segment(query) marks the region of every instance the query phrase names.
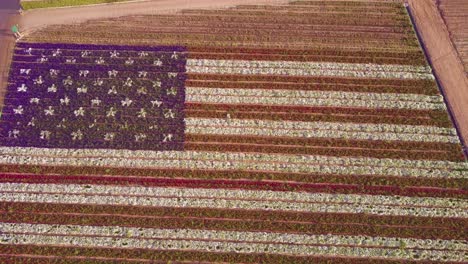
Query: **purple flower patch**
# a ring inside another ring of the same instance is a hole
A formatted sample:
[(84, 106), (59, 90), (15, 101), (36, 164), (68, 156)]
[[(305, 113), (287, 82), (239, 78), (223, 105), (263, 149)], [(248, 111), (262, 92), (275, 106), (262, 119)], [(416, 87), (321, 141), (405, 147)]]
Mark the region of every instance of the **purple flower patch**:
[(187, 53), (184, 47), (145, 47), (133, 46), (21, 43), (16, 47), (9, 77), (9, 83), (0, 124), (2, 141), (3, 146), (41, 147), (52, 148), (99, 148), (157, 150), (183, 150), (185, 125), (184, 120), (185, 83), (186, 77), (185, 69)]

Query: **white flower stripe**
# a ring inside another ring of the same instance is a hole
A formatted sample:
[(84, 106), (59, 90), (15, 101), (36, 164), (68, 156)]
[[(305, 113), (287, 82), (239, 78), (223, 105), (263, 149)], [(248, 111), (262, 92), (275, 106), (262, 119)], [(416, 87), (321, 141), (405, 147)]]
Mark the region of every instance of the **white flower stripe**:
[(56, 236), (17, 234), (0, 234), (0, 243), (17, 245), (19, 244), (56, 245), (90, 247), (131, 248), (137, 248), (157, 250), (190, 250), (206, 252), (241, 253), (284, 254), (291, 254), (299, 256), (334, 256), (338, 255), (352, 257), (377, 257), (395, 259), (410, 259), (440, 261), (464, 261), (464, 255), (457, 251), (444, 251), (417, 249), (398, 249), (355, 247), (321, 246), (295, 245), (236, 242), (212, 241), (146, 239), (118, 237), (98, 237)]
[(298, 69), (276, 68), (245, 68), (241, 67), (237, 68), (231, 67), (217, 67), (195, 66), (187, 66), (186, 69), (187, 73), (217, 74), (234, 74), (257, 75), (281, 75), (304, 76), (324, 76), (345, 77), (368, 78), (389, 78), (412, 79), (428, 79), (433, 80), (434, 76), (431, 74), (423, 73), (401, 72), (395, 72), (359, 71), (330, 70), (322, 69)]
[(345, 167), (338, 165), (308, 164), (291, 164), (287, 162), (276, 163), (268, 162), (247, 162), (225, 161), (200, 160), (148, 159), (141, 159), (129, 158), (125, 159), (119, 158), (107, 158), (99, 157), (93, 158), (83, 157), (85, 158), (73, 157), (69, 158), (55, 157), (15, 156), (15, 154), (8, 156), (0, 156), (0, 163), (6, 164), (25, 165), (79, 166), (119, 167), (128, 168), (148, 168), (146, 169), (161, 168), (196, 169), (203, 170), (245, 170), (290, 173), (312, 173), (321, 174), (366, 175), (381, 175), (399, 177), (441, 178), (460, 178), (464, 179), (468, 178), (468, 174), (466, 170), (462, 171), (426, 168), (401, 168), (385, 167), (363, 166), (349, 166)]
[(282, 97), (291, 98), (307, 98), (352, 100), (377, 101), (406, 101), (410, 102), (439, 103), (444, 103), (443, 98), (441, 95), (433, 96), (418, 94), (383, 93), (375, 93), (332, 91), (316, 91), (294, 90), (287, 90), (275, 89), (271, 90), (261, 89), (242, 89), (220, 88), (188, 87), (186, 87), (186, 94), (191, 95), (220, 95), (246, 97), (267, 97), (284, 98)]
[(236, 95), (202, 95), (186, 94), (186, 102), (209, 103), (234, 104), (244, 104), (267, 105), (280, 105), (303, 106), (323, 106), (346, 107), (374, 108), (395, 109), (437, 110), (445, 110), (446, 108), (443, 103), (410, 102), (398, 101), (391, 101), (363, 100), (341, 99), (304, 98), (284, 97), (252, 97)]
[(461, 199), (445, 198), (393, 196), (354, 194), (340, 194), (318, 193), (265, 191), (238, 190), (224, 189), (180, 188), (146, 187), (111, 186), (107, 185), (49, 184), (0, 183), (0, 191), (5, 192), (42, 193), (90, 194), (101, 195), (131, 195), (167, 197), (198, 198), (202, 197), (209, 198), (253, 200), (277, 200), (299, 202), (322, 203), (348, 203), (378, 205), (387, 205), (395, 207), (405, 206), (420, 207), (439, 207), (468, 209), (468, 201)]
[(195, 134), (230, 135), (248, 135), (278, 137), (329, 138), (340, 138), (370, 140), (405, 141), (430, 142), (438, 142), (459, 144), (460, 142), (455, 129), (427, 126), (396, 125), (390, 124), (366, 124), (344, 123), (318, 122), (282, 121), (260, 120), (236, 119), (196, 118), (186, 118), (186, 133)]
[(394, 207), (387, 205), (343, 204), (317, 203), (308, 203), (284, 201), (268, 201), (227, 199), (215, 198), (153, 197), (117, 195), (69, 194), (15, 193), (9, 193), (0, 193), (0, 201), (13, 202), (48, 203), (115, 205), (147, 206), (156, 207), (197, 208), (233, 209), (252, 210), (279, 211), (304, 212), (337, 213), (363, 214), (395, 216), (432, 217), (468, 218), (468, 211), (461, 208), (436, 208), (406, 206)]
[(218, 67), (250, 68), (279, 68), (302, 69), (332, 69), (337, 70), (360, 71), (378, 71), (415, 72), (430, 74), (431, 72), (431, 68), (427, 66), (401, 65), (381, 65), (377, 64), (349, 63), (325, 62), (311, 62), (289, 61), (240, 60), (222, 60), (200, 59), (187, 59), (187, 66)]
[(351, 132), (372, 132), (383, 133), (387, 132), (392, 133), (419, 134), (426, 134), (443, 135), (456, 136), (458, 132), (453, 128), (449, 128), (430, 126), (399, 125), (391, 124), (354, 123), (315, 122), (287, 121), (260, 120), (240, 119), (232, 119), (202, 118), (186, 118), (186, 126), (199, 126), (235, 126), (280, 129), (289, 129), (312, 130), (322, 129), (329, 130), (337, 130)]
[(72, 149), (50, 148), (16, 147), (0, 147), (0, 154), (5, 155), (24, 155), (29, 156), (34, 155), (66, 157), (91, 157), (126, 158), (130, 157), (135, 158), (163, 159), (167, 160), (174, 159), (180, 160), (185, 159), (200, 160), (254, 162), (285, 162), (293, 164), (314, 164), (319, 163), (324, 165), (357, 166), (389, 167), (394, 168), (425, 168), (438, 169), (447, 171), (456, 170), (468, 170), (468, 162), (456, 162), (437, 160), (416, 160), (394, 159), (383, 159), (368, 157), (342, 157), (311, 155), (274, 154), (270, 153), (242, 153), (195, 151), (163, 151), (112, 149)]
[(408, 238), (379, 237), (363, 236), (325, 235), (314, 235), (264, 232), (250, 232), (211, 230), (187, 229), (165, 229), (110, 226), (55, 225), (43, 224), (13, 223), (0, 223), (0, 230), (5, 233), (13, 234), (24, 233), (30, 233), (50, 235), (91, 236), (107, 236), (148, 239), (155, 238), (165, 239), (202, 240), (228, 240), (238, 242), (253, 242), (274, 243), (278, 242), (294, 244), (349, 246), (372, 247), (394, 247), (399, 248), (404, 244), (406, 248), (445, 250), (468, 250), (467, 241), (455, 240), (443, 240), (441, 239), (431, 240)]
[(320, 138), (344, 138), (352, 140), (376, 140), (399, 141), (408, 141), (431, 142), (453, 143), (458, 144), (459, 140), (457, 136), (428, 135), (395, 133), (384, 133), (372, 132), (368, 133), (364, 132), (350, 132), (319, 129), (315, 131), (311, 130), (298, 130), (266, 128), (238, 127), (204, 127), (198, 126), (194, 127), (186, 126), (186, 132), (192, 134), (230, 135), (247, 135), (277, 137), (292, 137), (313, 138), (311, 137)]

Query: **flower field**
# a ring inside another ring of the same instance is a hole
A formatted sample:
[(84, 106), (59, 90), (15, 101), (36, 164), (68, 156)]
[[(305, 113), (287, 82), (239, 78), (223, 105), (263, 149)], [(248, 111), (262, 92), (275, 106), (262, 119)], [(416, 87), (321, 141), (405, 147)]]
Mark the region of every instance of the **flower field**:
[(464, 262), (468, 251), (465, 228), (468, 224), (467, 180), (468, 165), (458, 136), (403, 5), (397, 1), (301, 1), (282, 5), (245, 5), (223, 10), (185, 10), (177, 14), (127, 17), (124, 24), (117, 20), (97, 20), (78, 25), (54, 26), (32, 34), (16, 45), (0, 122), (0, 260), (6, 263), (411, 263)]

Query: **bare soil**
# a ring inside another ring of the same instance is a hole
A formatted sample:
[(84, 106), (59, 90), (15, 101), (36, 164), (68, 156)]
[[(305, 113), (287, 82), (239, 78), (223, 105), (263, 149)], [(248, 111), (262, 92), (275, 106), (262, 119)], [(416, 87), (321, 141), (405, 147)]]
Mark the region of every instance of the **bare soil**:
[(465, 147), (465, 151), (468, 141), (468, 80), (465, 74), (463, 66), (456, 50), (452, 43), (446, 26), (433, 0), (409, 0), (409, 6), (413, 14), (418, 32), (419, 32), (432, 64), (433, 69), (439, 80), (445, 97), (447, 101)]

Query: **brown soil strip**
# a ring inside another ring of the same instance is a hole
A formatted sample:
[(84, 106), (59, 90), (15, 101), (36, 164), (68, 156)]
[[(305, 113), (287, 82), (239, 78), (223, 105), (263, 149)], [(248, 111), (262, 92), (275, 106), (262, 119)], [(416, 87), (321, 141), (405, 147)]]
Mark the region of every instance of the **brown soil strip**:
[(465, 74), (464, 69), (458, 58), (457, 52), (452, 45), (445, 25), (436, 6), (432, 0), (409, 0), (409, 6), (416, 24), (416, 28), (420, 35), (430, 58), (435, 74), (440, 82), (444, 94), (461, 137), (466, 151), (467, 153), (468, 133), (468, 80)]

